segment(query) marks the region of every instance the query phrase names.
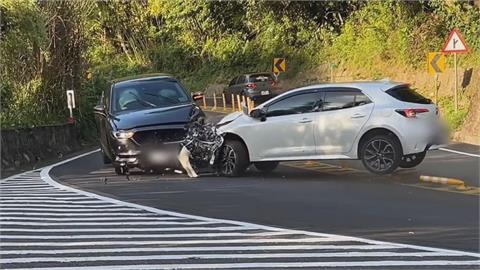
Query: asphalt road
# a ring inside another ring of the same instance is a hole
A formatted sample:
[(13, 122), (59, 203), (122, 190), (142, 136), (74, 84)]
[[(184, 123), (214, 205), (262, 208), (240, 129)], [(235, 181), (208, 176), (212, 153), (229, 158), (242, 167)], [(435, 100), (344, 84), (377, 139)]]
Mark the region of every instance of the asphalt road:
[[(392, 175), (380, 177), (367, 173), (357, 161), (307, 162), (285, 162), (273, 173), (263, 174), (250, 167), (245, 177), (235, 178), (216, 177), (206, 174), (197, 179), (189, 179), (185, 175), (172, 172), (161, 174), (146, 174), (139, 171), (133, 173), (129, 179), (115, 174), (111, 166), (103, 165), (99, 151), (92, 152), (65, 162), (0, 180), (0, 269), (67, 269), (71, 270), (104, 269), (227, 269), (235, 268), (264, 269), (292, 268), (311, 269), (362, 269), (376, 267), (382, 269), (476, 269), (480, 266), (479, 229), (479, 147), (463, 144), (452, 144), (445, 149), (430, 152), (424, 162), (415, 169), (399, 170)], [(464, 180), (467, 186), (463, 189), (419, 183), (419, 175), (452, 177)], [(217, 121), (221, 115), (209, 114), (211, 121)]]
[[(417, 168), (398, 171), (392, 175), (381, 177), (366, 173), (358, 161), (319, 163), (286, 163), (270, 174), (263, 174), (250, 167), (245, 177), (228, 178), (205, 175), (198, 179), (189, 179), (184, 175), (172, 173), (163, 175), (134, 173), (129, 181), (124, 177), (115, 175), (111, 166), (103, 165), (98, 152), (54, 168), (51, 173), (54, 178), (65, 184), (123, 200), (166, 210), (209, 217), (249, 222), (259, 224), (324, 233), (329, 233), (402, 243), (475, 252), (479, 253), (479, 198), (478, 191), (480, 158), (446, 151), (437, 150), (429, 152), (425, 161)], [(470, 188), (466, 191), (459, 191), (451, 187), (421, 184), (418, 179), (418, 175), (452, 177), (464, 180)], [(454, 144), (447, 148), (478, 155), (480, 151), (476, 145)]]

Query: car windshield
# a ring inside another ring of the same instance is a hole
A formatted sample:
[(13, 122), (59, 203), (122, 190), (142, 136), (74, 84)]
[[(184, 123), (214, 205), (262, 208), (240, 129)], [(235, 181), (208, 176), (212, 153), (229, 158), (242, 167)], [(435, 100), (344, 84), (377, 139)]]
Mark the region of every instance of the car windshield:
[(112, 108), (114, 113), (118, 114), (123, 112), (140, 110), (152, 108), (159, 108), (173, 106), (183, 104), (190, 102), (190, 98), (180, 84), (176, 80), (158, 79), (156, 80), (137, 81), (135, 82), (127, 83), (114, 87), (113, 92)]
[(260, 74), (253, 74), (249, 76), (249, 82), (255, 82), (274, 81), (274, 80), (271, 74), (267, 73), (262, 73)]

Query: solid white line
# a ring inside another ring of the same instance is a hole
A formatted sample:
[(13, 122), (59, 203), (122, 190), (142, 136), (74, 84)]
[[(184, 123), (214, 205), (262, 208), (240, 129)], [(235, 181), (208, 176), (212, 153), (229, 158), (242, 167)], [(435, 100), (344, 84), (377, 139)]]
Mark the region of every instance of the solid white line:
[(47, 187), (52, 188), (52, 187), (44, 183), (39, 179), (36, 183), (34, 182), (27, 184), (22, 183), (22, 184), (19, 183), (3, 184), (0, 185), (0, 189), (7, 188), (34, 188), (43, 187), (41, 188)]
[(96, 199), (94, 199), (80, 195), (71, 196), (59, 194), (45, 195), (28, 194), (24, 194), (17, 196), (5, 196), (3, 193), (0, 199), (0, 201), (4, 199), (7, 200), (35, 200), (50, 199), (54, 199), (56, 200), (61, 199), (70, 200), (74, 200), (78, 201), (79, 200), (83, 200), (96, 201), (105, 203), (106, 202)]
[[(57, 270), (129, 270), (133, 269), (142, 270), (161, 270), (166, 269), (170, 270), (175, 269), (226, 269), (249, 268), (272, 268), (276, 269), (281, 268), (286, 268), (321, 267), (382, 267), (384, 268), (390, 266), (456, 266), (463, 265), (467, 266), (472, 265), (479, 265), (480, 261), (448, 261), (444, 260), (424, 261), (390, 261), (361, 261), (347, 262), (343, 261), (331, 262), (269, 262), (247, 263), (231, 263), (201, 264), (139, 264), (127, 265), (123, 264), (119, 265), (91, 266), (63, 267), (50, 267), (47, 269)], [(45, 269), (47, 268), (31, 268), (17, 269), (18, 270), (26, 270)]]
[(237, 226), (219, 227), (156, 227), (148, 227), (132, 228), (128, 227), (114, 228), (105, 228), (105, 225), (100, 228), (96, 228), (84, 229), (83, 228), (67, 229), (62, 228), (56, 229), (42, 229), (34, 228), (36, 229), (24, 228), (1, 228), (0, 232), (112, 232), (119, 231), (123, 232), (134, 231), (236, 231), (251, 230), (255, 230), (254, 228), (242, 227)]
[(10, 258), (0, 259), (0, 263), (15, 263), (60, 262), (64, 263), (69, 262), (115, 261), (150, 260), (186, 260), (194, 258), (197, 259), (255, 259), (278, 258), (330, 258), (373, 257), (424, 257), (428, 256), (435, 257), (440, 257), (457, 256), (459, 255), (448, 253), (426, 252), (410, 252), (406, 253), (390, 252), (338, 252), (334, 253), (272, 253), (250, 254), (193, 254), (171, 255), (148, 255), (126, 256), (122, 255), (114, 256), (102, 256), (80, 257), (39, 257), (17, 258)]
[[(108, 206), (111, 208), (102, 208), (97, 206), (93, 206), (97, 208), (84, 209), (73, 206), (67, 209), (67, 207), (63, 208), (48, 207), (40, 208), (30, 208), (30, 206), (26, 204), (23, 208), (21, 207), (0, 207), (0, 211), (17, 211), (20, 213), (38, 213), (61, 212), (88, 212), (86, 213), (95, 212), (123, 212), (127, 211), (141, 213), (150, 214), (138, 209), (117, 206)], [(4, 212), (4, 214), (13, 214), (8, 212)]]
[[(133, 211), (141, 211), (137, 209), (128, 208), (112, 204), (97, 205), (65, 204), (34, 204), (26, 203), (22, 204), (14, 203), (16, 204), (11, 204), (0, 202), (0, 209), (7, 210), (18, 210), (16, 209), (23, 210), (47, 210), (52, 209), (53, 211), (62, 209), (66, 211), (68, 210), (83, 209), (84, 211), (95, 210), (95, 209), (109, 211), (109, 209), (113, 211), (114, 209), (118, 210)], [(72, 209), (65, 209), (67, 208), (74, 208)]]
[(36, 203), (40, 202), (47, 203), (60, 203), (79, 204), (77, 205), (86, 204), (111, 205), (110, 203), (98, 200), (93, 200), (89, 198), (66, 198), (62, 197), (58, 198), (52, 197), (32, 198), (26, 199), (14, 199), (11, 197), (3, 197), (1, 198), (0, 199), (0, 203)]
[[(0, 220), (12, 220), (45, 221), (86, 221), (84, 222), (93, 221), (112, 221), (119, 220), (124, 221), (128, 220), (147, 221), (161, 221), (184, 220), (189, 220), (184, 218), (178, 217), (156, 217), (152, 216), (140, 217), (97, 217), (99, 218), (93, 217), (88, 217), (74, 218), (70, 217), (64, 218), (54, 217), (56, 218), (34, 217), (12, 217), (0, 216)], [(51, 229), (52, 232), (58, 231), (60, 229)], [(35, 229), (32, 231), (37, 231), (40, 229)], [(5, 231), (1, 227), (0, 230)]]
[(197, 233), (163, 234), (156, 234), (149, 232), (145, 234), (140, 233), (136, 234), (98, 234), (76, 235), (8, 235), (0, 234), (0, 239), (44, 239), (46, 240), (51, 239), (55, 240), (78, 239), (113, 239), (118, 238), (122, 239), (141, 238), (199, 238), (203, 237), (207, 238), (212, 237), (257, 237), (274, 236), (287, 235), (287, 233), (279, 232), (272, 232), (250, 233), (238, 232), (204, 233), (205, 232)]
[(388, 245), (284, 245), (286, 246), (278, 245), (255, 245), (253, 246), (206, 246), (184, 247), (154, 247), (116, 248), (106, 248), (100, 249), (94, 248), (72, 249), (68, 249), (28, 250), (24, 249), (18, 250), (0, 250), (0, 255), (15, 254), (15, 255), (36, 254), (71, 254), (106, 253), (146, 252), (188, 252), (211, 251), (254, 251), (261, 250), (259, 251), (272, 250), (368, 250), (391, 249), (399, 249), (399, 247)]
[(327, 242), (348, 241), (348, 239), (336, 238), (335, 239), (329, 238), (300, 238), (296, 239), (270, 238), (266, 238), (262, 239), (227, 239), (221, 240), (217, 239), (213, 240), (186, 240), (182, 241), (172, 240), (146, 241), (139, 240), (133, 241), (89, 241), (67, 242), (55, 242), (51, 241), (35, 242), (6, 242), (2, 241), (0, 244), (1, 249), (7, 246), (21, 247), (30, 246), (44, 246), (48, 247), (52, 246), (60, 246), (64, 247), (69, 246), (91, 246), (114, 245), (182, 245), (205, 244), (223, 244), (246, 243), (316, 243)]
[[(201, 221), (185, 222), (163, 221), (155, 221), (137, 222), (133, 221), (129, 222), (25, 222), (5, 221), (1, 221), (0, 226), (10, 225), (39, 226), (73, 226), (100, 225), (98, 226), (107, 225), (199, 225), (216, 224), (216, 222)], [(123, 215), (113, 213), (108, 215), (122, 216)], [(74, 216), (78, 216), (83, 214), (74, 214)]]
[(127, 213), (73, 213), (48, 213), (40, 212), (42, 213), (34, 212), (11, 212), (13, 213), (1, 213), (2, 216), (6, 216), (8, 214), (8, 216), (19, 216), (23, 217), (28, 216), (56, 216), (61, 217), (92, 216), (134, 216), (139, 217), (143, 216), (147, 217), (151, 217), (153, 216), (147, 214)]
[(479, 154), (475, 154), (459, 151), (446, 148), (440, 148), (438, 149), (444, 151), (458, 154), (463, 155), (474, 157), (480, 157), (480, 155)]

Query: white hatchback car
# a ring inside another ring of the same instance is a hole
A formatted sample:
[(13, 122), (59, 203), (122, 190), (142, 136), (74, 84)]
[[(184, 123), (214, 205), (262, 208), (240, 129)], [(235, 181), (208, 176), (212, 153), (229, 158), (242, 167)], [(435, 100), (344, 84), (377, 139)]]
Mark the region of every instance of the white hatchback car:
[(370, 171), (377, 174), (389, 174), (398, 167), (409, 168), (416, 166), (424, 159), (427, 150), (435, 148), (446, 141), (447, 133), (439, 120), (437, 107), (428, 99), (415, 92), (406, 84), (387, 81), (321, 84), (298, 88), (282, 94), (256, 107), (249, 113), (235, 112), (223, 118), (217, 125), (218, 129), (225, 137), (225, 146), (221, 154), (221, 173), (228, 176), (239, 176), (252, 162), (260, 171), (272, 171), (280, 161), (338, 159), (361, 159), (365, 167)]

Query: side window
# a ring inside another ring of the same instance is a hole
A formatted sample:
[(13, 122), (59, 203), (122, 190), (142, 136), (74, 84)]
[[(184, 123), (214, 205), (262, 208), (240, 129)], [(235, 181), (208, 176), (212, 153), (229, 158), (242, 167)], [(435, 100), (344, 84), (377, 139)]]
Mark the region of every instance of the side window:
[(355, 98), (355, 106), (359, 106), (371, 103), (370, 99), (365, 95), (362, 93), (356, 93)]
[(304, 94), (300, 94), (286, 98), (275, 103), (267, 107), (267, 117), (306, 113), (315, 111), (320, 101), (317, 93), (306, 93)]
[(246, 82), (246, 76), (244, 75), (240, 76), (239, 76), (236, 84), (242, 84)]
[(230, 82), (229, 85), (230, 86), (231, 86), (235, 85), (238, 77), (233, 78)]
[(356, 92), (340, 91), (336, 92), (326, 92), (325, 95), (325, 99), (323, 105), (323, 111), (335, 110), (348, 108), (356, 106), (355, 105), (355, 96)]

